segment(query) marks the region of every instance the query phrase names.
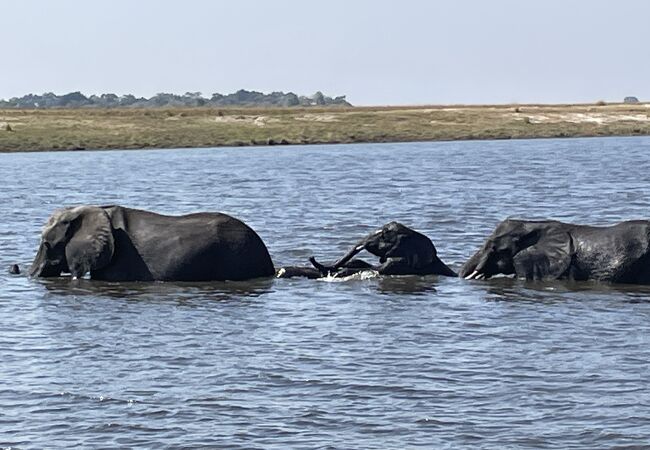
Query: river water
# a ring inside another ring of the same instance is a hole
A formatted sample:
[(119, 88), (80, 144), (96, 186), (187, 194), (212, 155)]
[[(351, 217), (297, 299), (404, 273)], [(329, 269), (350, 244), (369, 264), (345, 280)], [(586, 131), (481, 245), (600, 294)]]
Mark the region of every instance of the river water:
[(76, 204), (116, 204), (174, 214), (211, 210), (229, 213), (250, 224), (268, 245), (276, 266), (306, 263), (310, 254), (326, 261), (338, 257), (363, 235), (394, 219), (429, 235), (443, 260), (457, 270), (499, 222), (506, 217), (547, 218), (600, 225), (650, 216), (650, 138), (643, 138), (583, 139), (135, 151), (0, 154), (0, 447), (23, 448), (81, 447), (225, 448), (620, 448), (650, 444), (650, 288), (557, 283), (534, 284), (506, 279), (474, 281), (431, 276), (358, 279), (330, 282), (300, 279), (208, 284), (140, 283), (111, 284), (84, 280), (32, 280), (7, 274), (5, 268), (16, 261), (26, 269), (37, 248), (41, 226), (55, 207)]

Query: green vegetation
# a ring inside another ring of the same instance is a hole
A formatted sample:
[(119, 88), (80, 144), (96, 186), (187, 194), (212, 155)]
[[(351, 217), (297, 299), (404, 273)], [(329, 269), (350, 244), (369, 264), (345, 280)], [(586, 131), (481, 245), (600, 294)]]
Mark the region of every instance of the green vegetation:
[(25, 109), (74, 108), (112, 108), (121, 107), (144, 108), (179, 107), (202, 107), (247, 106), (260, 107), (283, 106), (352, 106), (344, 96), (328, 97), (318, 90), (313, 96), (299, 96), (291, 92), (272, 92), (268, 94), (241, 89), (235, 93), (224, 95), (216, 92), (210, 97), (205, 97), (199, 92), (187, 92), (182, 95), (167, 93), (159, 93), (147, 99), (142, 97), (138, 98), (131, 94), (119, 96), (111, 93), (106, 94), (85, 96), (79, 91), (62, 95), (58, 95), (51, 92), (42, 94), (30, 94), (5, 100), (0, 100), (0, 109), (14, 108)]
[(96, 109), (0, 109), (0, 152), (46, 150), (168, 148), (290, 144), (419, 141), (473, 139), (495, 139), (594, 136), (650, 135), (650, 106), (643, 104), (607, 104), (602, 106), (590, 105), (510, 105), (488, 106), (373, 107), (209, 108), (205, 107), (132, 109), (128, 108)]

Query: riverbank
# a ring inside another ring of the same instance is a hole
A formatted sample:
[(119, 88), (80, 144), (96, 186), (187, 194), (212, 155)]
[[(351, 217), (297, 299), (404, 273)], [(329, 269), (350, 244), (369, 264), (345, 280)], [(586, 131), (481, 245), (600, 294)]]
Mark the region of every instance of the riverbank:
[(383, 142), (559, 137), (617, 136), (650, 135), (650, 104), (585, 104), (581, 105), (518, 105), (389, 107), (269, 108), (237, 108), (101, 109), (0, 110), (0, 152), (15, 152), (65, 150), (173, 148), (292, 144)]

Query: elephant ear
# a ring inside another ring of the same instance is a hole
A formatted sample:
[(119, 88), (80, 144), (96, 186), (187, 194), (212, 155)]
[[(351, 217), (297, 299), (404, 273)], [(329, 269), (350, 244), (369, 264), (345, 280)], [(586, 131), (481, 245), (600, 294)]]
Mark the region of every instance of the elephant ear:
[(114, 251), (114, 240), (110, 218), (104, 209), (92, 206), (79, 207), (79, 214), (71, 224), (70, 231), (71, 236), (66, 246), (65, 254), (70, 272), (74, 278), (83, 277), (87, 272), (105, 267), (111, 261)]
[(515, 255), (514, 262), (515, 271), (518, 277), (524, 277), (528, 280), (542, 280), (557, 279), (562, 277), (566, 273), (570, 266), (574, 252), (574, 248), (572, 238), (568, 232), (554, 231), (544, 231), (536, 244), (529, 247)]
[[(410, 231), (410, 233), (402, 233), (398, 235), (393, 246), (386, 254), (386, 258), (403, 258), (408, 261), (408, 265), (414, 268), (419, 267), (423, 267), (433, 263), (437, 258), (437, 252), (434, 245), (429, 238), (419, 233)], [(383, 263), (384, 261), (379, 261)]]

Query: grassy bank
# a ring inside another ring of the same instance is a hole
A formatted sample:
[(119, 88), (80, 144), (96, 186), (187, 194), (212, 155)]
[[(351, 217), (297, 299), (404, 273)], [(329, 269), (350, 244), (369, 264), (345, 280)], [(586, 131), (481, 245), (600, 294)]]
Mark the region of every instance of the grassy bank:
[(418, 141), (441, 140), (597, 136), (650, 135), (650, 105), (643, 104), (633, 105), (612, 104), (608, 105), (529, 105), (325, 108), (250, 108), (126, 109), (0, 110), (0, 152), (84, 149), (116, 149), (167, 148), (291, 144)]

